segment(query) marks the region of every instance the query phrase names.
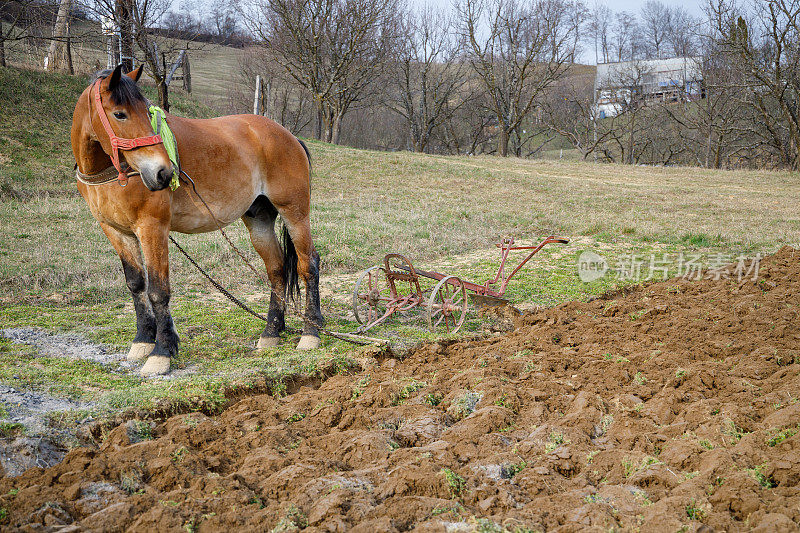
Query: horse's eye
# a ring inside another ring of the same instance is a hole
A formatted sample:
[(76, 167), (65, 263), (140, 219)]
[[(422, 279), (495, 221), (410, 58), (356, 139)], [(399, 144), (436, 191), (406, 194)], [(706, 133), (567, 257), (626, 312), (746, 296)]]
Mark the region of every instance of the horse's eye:
[(116, 119), (121, 120), (125, 120), (127, 117), (125, 113), (121, 111), (115, 111), (113, 114)]

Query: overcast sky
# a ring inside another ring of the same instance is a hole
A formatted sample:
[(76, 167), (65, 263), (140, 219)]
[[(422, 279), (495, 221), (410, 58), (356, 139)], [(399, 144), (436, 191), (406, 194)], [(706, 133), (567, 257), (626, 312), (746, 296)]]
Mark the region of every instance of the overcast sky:
[[(638, 14), (641, 12), (641, 9), (646, 0), (609, 0), (605, 2), (601, 1), (598, 3), (603, 3), (615, 11), (626, 11)], [(679, 0), (661, 0), (668, 5), (678, 5), (683, 7), (693, 15), (698, 16), (702, 15), (703, 1)], [(586, 4), (590, 7), (595, 4), (593, 0), (587, 0)]]

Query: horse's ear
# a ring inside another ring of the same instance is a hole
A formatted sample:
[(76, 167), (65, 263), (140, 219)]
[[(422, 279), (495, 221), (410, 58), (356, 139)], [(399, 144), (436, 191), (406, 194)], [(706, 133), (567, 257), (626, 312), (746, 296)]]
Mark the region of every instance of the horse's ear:
[(117, 87), (120, 82), (122, 69), (122, 65), (120, 63), (115, 69), (109, 78), (108, 89), (110, 91)]
[(141, 76), (143, 72), (143, 65), (141, 65), (129, 73), (125, 74), (135, 82), (139, 82), (138, 81)]

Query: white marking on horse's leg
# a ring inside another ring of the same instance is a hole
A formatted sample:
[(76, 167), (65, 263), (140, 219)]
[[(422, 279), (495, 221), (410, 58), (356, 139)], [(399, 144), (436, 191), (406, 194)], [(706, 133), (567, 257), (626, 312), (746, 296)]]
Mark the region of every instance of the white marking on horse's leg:
[(133, 362), (139, 362), (147, 358), (154, 348), (156, 344), (150, 343), (134, 342), (131, 346), (129, 353), (128, 352), (127, 360)]
[(257, 349), (261, 350), (271, 348), (278, 346), (280, 339), (279, 337), (265, 337), (263, 336), (259, 338), (257, 345)]
[(298, 350), (309, 350), (318, 348), (320, 346), (321, 342), (319, 337), (312, 335), (302, 335), (298, 344), (297, 347)]
[(168, 373), (170, 369), (170, 357), (157, 355), (148, 357), (146, 364), (140, 369), (140, 374), (143, 376), (149, 376), (164, 375)]

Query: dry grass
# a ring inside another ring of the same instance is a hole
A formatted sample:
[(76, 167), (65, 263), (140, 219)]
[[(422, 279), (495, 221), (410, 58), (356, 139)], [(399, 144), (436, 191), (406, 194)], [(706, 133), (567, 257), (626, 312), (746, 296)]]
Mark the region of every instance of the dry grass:
[[(309, 141), (313, 159), (313, 232), (322, 257), (323, 308), (331, 329), (348, 331), (356, 327), (346, 308), (349, 293), (358, 271), (378, 262), (389, 250), (405, 253), (421, 268), (438, 269), (477, 281), (487, 279), (496, 267), (496, 251), (491, 245), (507, 233), (527, 242), (554, 232), (574, 239), (568, 247), (546, 249), (508, 290), (512, 302), (550, 305), (599, 293), (624, 283), (609, 278), (586, 285), (577, 278), (576, 259), (581, 250), (592, 249), (612, 258), (621, 254), (696, 251), (738, 253), (770, 252), (787, 243), (800, 243), (800, 179), (788, 172), (712, 171), (690, 168), (654, 168), (567, 161), (531, 161), (490, 157), (455, 157), (364, 151)], [(133, 313), (118, 260), (74, 187), (67, 135), (72, 103), (84, 86), (82, 80), (0, 69), (0, 83), (6, 90), (0, 98), (0, 323), (77, 332), (123, 350), (134, 334)], [(176, 364), (182, 370), (196, 369), (195, 373), (153, 386), (115, 368), (96, 365), (89, 369), (70, 361), (37, 359), (39, 366), (28, 364), (22, 349), (5, 341), (0, 347), (5, 370), (0, 380), (15, 386), (42, 388), (58, 394), (99, 395), (116, 408), (126, 405), (121, 398), (141, 406), (171, 394), (186, 403), (219, 399), (221, 384), (240, 375), (259, 375), (315, 363), (317, 357), (348, 353), (351, 348), (328, 338), (319, 353), (306, 358), (285, 347), (265, 358), (251, 351), (261, 325), (224, 302), (174, 249), (171, 267), (176, 325), (185, 342)], [(177, 237), (224, 284), (264, 310), (266, 288), (254, 278), (216, 234)], [(415, 315), (376, 330), (375, 335), (405, 340), (425, 337)], [(231, 236), (256, 261), (241, 222), (230, 227)], [(189, 100), (175, 106), (190, 113), (204, 111)], [(209, 61), (207, 78), (223, 79)]]

